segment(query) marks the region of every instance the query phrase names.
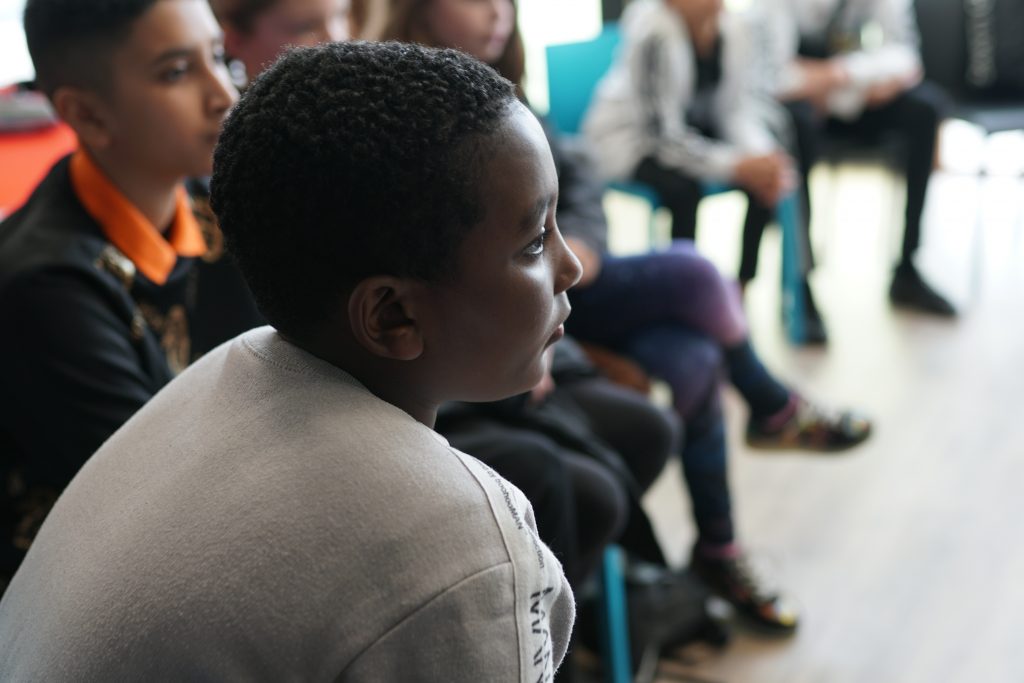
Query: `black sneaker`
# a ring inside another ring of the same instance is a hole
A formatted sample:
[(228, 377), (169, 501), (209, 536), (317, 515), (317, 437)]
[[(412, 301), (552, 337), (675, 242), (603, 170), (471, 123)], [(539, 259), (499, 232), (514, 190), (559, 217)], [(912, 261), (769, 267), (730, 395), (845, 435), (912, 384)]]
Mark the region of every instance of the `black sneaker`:
[(691, 558), (691, 570), (706, 583), (710, 589), (733, 606), (740, 615), (759, 629), (774, 635), (787, 636), (796, 632), (799, 619), (798, 612), (792, 601), (772, 590), (766, 589), (751, 569), (744, 554), (733, 558), (710, 558), (695, 548)]
[(889, 298), (893, 305), (917, 311), (945, 317), (953, 317), (957, 314), (950, 302), (926, 283), (912, 264), (904, 263), (896, 268), (889, 292)]

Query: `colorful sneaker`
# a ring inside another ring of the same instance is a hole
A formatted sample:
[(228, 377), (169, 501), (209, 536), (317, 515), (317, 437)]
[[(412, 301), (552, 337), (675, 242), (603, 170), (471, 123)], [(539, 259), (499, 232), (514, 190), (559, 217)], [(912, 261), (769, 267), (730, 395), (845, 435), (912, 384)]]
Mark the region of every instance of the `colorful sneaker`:
[(850, 410), (837, 411), (826, 409), (796, 395), (790, 415), (782, 418), (780, 424), (772, 424), (776, 419), (750, 420), (745, 440), (750, 447), (760, 449), (785, 450), (799, 449), (815, 451), (834, 452), (852, 448), (867, 439), (871, 432), (871, 423), (866, 417)]
[(745, 555), (741, 553), (735, 557), (709, 557), (695, 548), (691, 558), (691, 570), (703, 580), (712, 591), (731, 604), (742, 617), (759, 629), (774, 635), (791, 635), (797, 628), (799, 619), (798, 612), (793, 602), (776, 592), (765, 588), (750, 567)]

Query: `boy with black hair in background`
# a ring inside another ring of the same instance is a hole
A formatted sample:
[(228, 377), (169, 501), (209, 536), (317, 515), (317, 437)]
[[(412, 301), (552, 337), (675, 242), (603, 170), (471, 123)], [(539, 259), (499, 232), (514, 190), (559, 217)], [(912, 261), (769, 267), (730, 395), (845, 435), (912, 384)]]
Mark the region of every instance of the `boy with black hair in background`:
[(0, 338), (0, 441), (2, 445), (3, 539), (0, 546), (0, 586), (12, 575), (54, 499), (98, 446), (201, 352), (233, 335), (220, 331), (225, 320), (249, 312), (258, 321), (253, 305), (203, 285), (199, 272), (201, 260), (217, 260), (221, 252), (196, 218), (182, 183), (187, 176), (208, 175), (222, 119), (237, 96), (224, 68), (221, 32), (203, 0), (29, 0), (25, 10), (25, 32), (41, 89), (48, 95), (57, 113), (78, 135), (80, 150), (57, 163), (23, 207), (0, 225), (0, 315), (8, 332)]
[(472, 458), (453, 449), (431, 429), (440, 403), (450, 400), (488, 401), (526, 391), (544, 376), (546, 350), (560, 338), (569, 309), (566, 292), (581, 275), (554, 222), (558, 180), (543, 132), (508, 81), (461, 53), (405, 45), (355, 43), (294, 50), (254, 81), (228, 120), (215, 158), (211, 197), (225, 236), (271, 327), (252, 331), (207, 354), (161, 391), (93, 456), (57, 502), (0, 605), (0, 678), (110, 680), (161, 677), (259, 680), (320, 679), (351, 681), (549, 681), (564, 655), (573, 619), (572, 595), (558, 562), (536, 536), (531, 509), (520, 492)]

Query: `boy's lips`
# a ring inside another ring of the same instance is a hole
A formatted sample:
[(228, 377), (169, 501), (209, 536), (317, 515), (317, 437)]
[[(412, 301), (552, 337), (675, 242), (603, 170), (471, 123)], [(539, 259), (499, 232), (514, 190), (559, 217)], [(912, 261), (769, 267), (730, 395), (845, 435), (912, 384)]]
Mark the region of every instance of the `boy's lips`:
[(565, 334), (564, 323), (568, 318), (569, 314), (567, 310), (565, 315), (561, 317), (561, 321), (553, 331), (545, 345), (546, 348), (552, 345), (561, 339)]
[(560, 324), (555, 330), (552, 334), (547, 343), (546, 346), (550, 346), (560, 340), (564, 335), (564, 324)]

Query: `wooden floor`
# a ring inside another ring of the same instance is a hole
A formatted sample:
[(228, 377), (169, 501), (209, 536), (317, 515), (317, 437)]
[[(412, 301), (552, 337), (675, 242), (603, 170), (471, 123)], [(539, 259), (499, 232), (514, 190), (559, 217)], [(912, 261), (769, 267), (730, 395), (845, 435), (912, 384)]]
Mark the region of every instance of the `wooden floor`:
[[(739, 631), (734, 643), (722, 653), (696, 653), (697, 662), (682, 670), (708, 680), (735, 683), (991, 683), (1024, 681), (1024, 182), (990, 179), (982, 189), (973, 177), (942, 174), (934, 181), (927, 212), (925, 242), (918, 261), (932, 282), (955, 300), (963, 314), (953, 322), (891, 311), (885, 294), (900, 232), (890, 217), (899, 213), (898, 188), (879, 168), (845, 168), (834, 179), (821, 172), (813, 178), (816, 197), (831, 197), (833, 208), (816, 216), (815, 236), (822, 258), (813, 280), (832, 340), (825, 350), (793, 349), (784, 342), (779, 321), (777, 236), (765, 241), (762, 273), (746, 295), (755, 344), (773, 370), (813, 397), (862, 409), (875, 419), (876, 433), (866, 445), (846, 455), (763, 454), (746, 449), (741, 440), (746, 410), (733, 392), (726, 395), (731, 451), (730, 471), (741, 538), (769, 575), (792, 594), (803, 608), (803, 623), (796, 637), (779, 642)], [(683, 563), (693, 537), (687, 499), (673, 464), (644, 500), (672, 560)], [(702, 215), (700, 245), (726, 270), (734, 273), (742, 199), (709, 199)], [(633, 248), (627, 227), (626, 208), (612, 209), (618, 249)], [(984, 209), (981, 234), (975, 229), (980, 190)], [(666, 670), (660, 681), (678, 680)]]

